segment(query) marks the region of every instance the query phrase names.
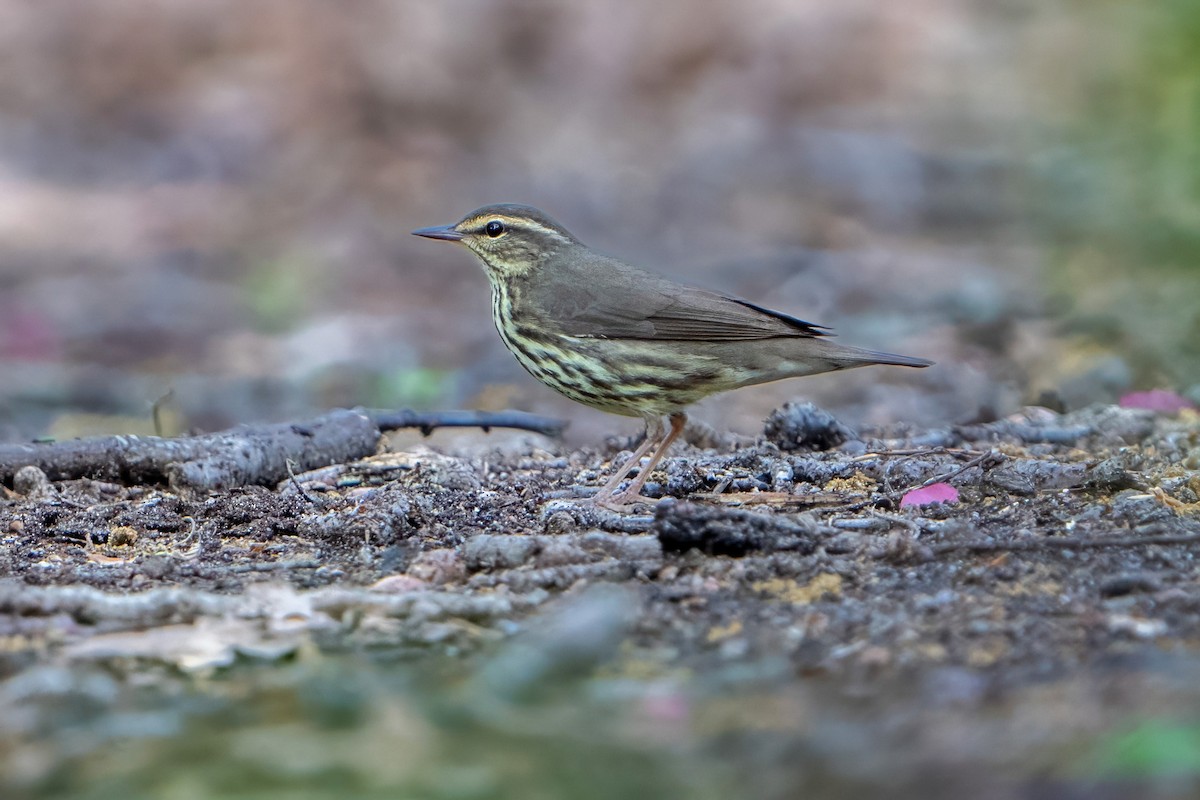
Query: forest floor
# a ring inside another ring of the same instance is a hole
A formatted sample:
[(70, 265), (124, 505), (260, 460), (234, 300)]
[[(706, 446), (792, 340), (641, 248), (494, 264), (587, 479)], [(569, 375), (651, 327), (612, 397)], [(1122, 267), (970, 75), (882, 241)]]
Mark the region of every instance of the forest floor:
[[(506, 758), (475, 765), (480, 792), (438, 793), (448, 765), (437, 753), (472, 736), (522, 752), (536, 740), (547, 754), (600, 749), (625, 760), (666, 752), (696, 768), (629, 766), (623, 778), (593, 778), (593, 795), (568, 782), (558, 788), (587, 798), (652, 791), (667, 797), (780, 796), (799, 786), (820, 797), (875, 790), (949, 797), (987, 783), (985, 797), (1186, 795), (1193, 783), (1197, 720), (1178, 713), (1197, 706), (1200, 638), (1200, 418), (1100, 405), (1062, 416), (1037, 408), (998, 422), (931, 430), (847, 430), (812, 407), (789, 406), (774, 413), (760, 438), (739, 443), (691, 429), (647, 485), (662, 500), (620, 513), (593, 507), (585, 499), (636, 442), (610, 440), (608, 449), (561, 452), (553, 440), (530, 434), (443, 435), (266, 486), (192, 495), (159, 486), (26, 479), (0, 503), (0, 765), (11, 797), (92, 786), (131, 792), (162, 781), (112, 757), (111, 743), (129, 738), (120, 715), (171, 719), (155, 748), (210, 720), (285, 693), (301, 706), (340, 687), (308, 724), (340, 708), (347, 752), (289, 746), (295, 765), (265, 781), (274, 788), (338, 767), (353, 774), (364, 794), (403, 786), (421, 797), (523, 796), (524, 786)], [(394, 763), (367, 744), (398, 706), (437, 780), (406, 756)], [(934, 483), (954, 485), (958, 502), (900, 506), (912, 490)], [(224, 710), (180, 711), (178, 693), (203, 695)], [(210, 733), (204, 744), (236, 763), (238, 747)], [(384, 687), (395, 673), (390, 664), (426, 689)], [(1149, 739), (1149, 752), (1188, 753), (1161, 764), (1138, 749)]]

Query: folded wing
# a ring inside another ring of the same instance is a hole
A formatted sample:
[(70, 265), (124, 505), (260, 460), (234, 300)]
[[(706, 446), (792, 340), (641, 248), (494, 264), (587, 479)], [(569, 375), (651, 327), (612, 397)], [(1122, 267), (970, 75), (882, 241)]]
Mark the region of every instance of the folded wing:
[(617, 339), (739, 341), (785, 337), (809, 338), (828, 335), (821, 326), (720, 293), (684, 286), (599, 255), (595, 255), (570, 267), (570, 275), (559, 275), (555, 281), (530, 281), (523, 289), (537, 295), (537, 304), (563, 332), (573, 336)]

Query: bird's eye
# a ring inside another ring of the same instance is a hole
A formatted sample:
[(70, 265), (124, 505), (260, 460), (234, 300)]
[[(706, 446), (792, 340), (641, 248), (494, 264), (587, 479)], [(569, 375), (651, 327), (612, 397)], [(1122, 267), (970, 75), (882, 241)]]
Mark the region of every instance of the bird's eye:
[(485, 228), (486, 233), (491, 237), (494, 238), (501, 236), (505, 231), (505, 227), (501, 221), (493, 220), (488, 222)]

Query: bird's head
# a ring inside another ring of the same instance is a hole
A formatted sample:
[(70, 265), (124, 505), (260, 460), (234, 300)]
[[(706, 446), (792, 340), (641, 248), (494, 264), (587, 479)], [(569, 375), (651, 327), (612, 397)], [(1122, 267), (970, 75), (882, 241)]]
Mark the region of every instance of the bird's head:
[(513, 204), (495, 204), (475, 210), (454, 225), (425, 228), (413, 231), (413, 235), (458, 242), (470, 249), (481, 261), (492, 279), (505, 279), (520, 276), (536, 270), (548, 259), (582, 245), (573, 235), (543, 212), (533, 207)]

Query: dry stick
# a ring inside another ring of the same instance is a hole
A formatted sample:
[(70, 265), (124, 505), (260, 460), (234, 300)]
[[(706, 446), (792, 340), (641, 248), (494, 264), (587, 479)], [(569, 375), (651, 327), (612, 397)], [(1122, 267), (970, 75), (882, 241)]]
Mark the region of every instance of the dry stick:
[[(961, 474), (967, 470), (977, 466), (984, 472), (1003, 463), (1008, 458), (995, 450), (989, 450), (972, 459), (954, 470), (944, 475), (932, 477), (913, 489), (924, 488), (940, 482), (945, 482)], [(911, 490), (903, 490), (897, 494), (903, 494)]]
[(1200, 534), (1152, 534), (1143, 536), (1084, 539), (1070, 537), (1008, 542), (962, 542), (925, 545), (929, 553), (934, 556), (957, 551), (980, 552), (1008, 552), (1042, 550), (1095, 549), (1115, 547), (1134, 547), (1152, 545), (1182, 545), (1200, 543)]
[(1007, 420), (999, 420), (994, 422), (959, 425), (946, 429), (934, 429), (914, 438), (914, 440), (955, 441), (975, 442), (1014, 439), (1024, 444), (1045, 443), (1068, 446), (1076, 444), (1079, 440), (1095, 434), (1096, 430), (1094, 426), (1085, 424), (1067, 426), (1050, 424), (1045, 425)]
[(137, 485), (167, 481), (173, 488), (206, 491), (246, 485), (273, 485), (287, 477), (289, 459), (300, 472), (362, 458), (374, 454), (383, 429), (417, 427), (426, 432), (441, 426), (513, 427), (542, 432), (562, 430), (562, 422), (519, 412), (434, 412), (428, 413), (336, 410), (304, 422), (246, 426), (218, 433), (176, 438), (125, 436), (96, 437), (53, 443), (0, 445), (0, 482), (10, 483), (17, 471), (26, 466), (36, 466), (52, 480), (87, 478)]
[(920, 525), (917, 521), (895, 514), (890, 514), (872, 509), (870, 513), (872, 517), (901, 526), (905, 528), (916, 537), (922, 533), (922, 529)]
[(429, 435), (434, 429), (449, 427), (478, 427), (487, 432), (493, 427), (526, 430), (552, 437), (560, 436), (566, 424), (561, 420), (514, 410), (495, 412), (465, 411), (418, 412), (406, 409), (397, 411), (379, 410), (364, 410), (365, 414), (383, 431), (401, 428), (417, 428), (425, 435)]
[(957, 426), (956, 431), (963, 439), (976, 441), (991, 440), (1008, 436), (1016, 439), (1025, 444), (1046, 443), (1060, 445), (1073, 445), (1083, 438), (1090, 436), (1096, 431), (1092, 425), (1056, 426), (1042, 426), (1019, 422), (999, 421), (991, 423)]
[(305, 468), (357, 458), (373, 453), (381, 434), (371, 419), (356, 411), (338, 410), (301, 423), (246, 426), (218, 433), (176, 438), (128, 436), (95, 437), (37, 445), (0, 445), (0, 480), (8, 481), (23, 466), (37, 466), (52, 480), (88, 478), (133, 484), (168, 482), (175, 488), (207, 490), (254, 484), (272, 484), (286, 477), (289, 457)]
[(319, 505), (318, 500), (307, 492), (307, 490), (298, 482), (295, 470), (295, 463), (289, 458), (286, 463), (287, 470), (290, 483), (307, 502), (313, 505)]
[(234, 565), (225, 568), (230, 573), (250, 573), (280, 571), (287, 571), (299, 569), (318, 569), (325, 565), (321, 562), (310, 560), (295, 560), (291, 561), (262, 562)]
[(936, 455), (950, 455), (957, 458), (966, 456), (975, 457), (990, 451), (982, 451), (970, 449), (939, 446), (930, 448), (911, 448), (868, 452), (850, 459), (854, 463), (880, 458), (905, 457)]

